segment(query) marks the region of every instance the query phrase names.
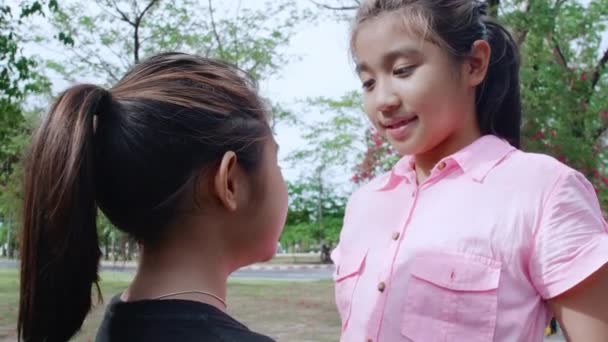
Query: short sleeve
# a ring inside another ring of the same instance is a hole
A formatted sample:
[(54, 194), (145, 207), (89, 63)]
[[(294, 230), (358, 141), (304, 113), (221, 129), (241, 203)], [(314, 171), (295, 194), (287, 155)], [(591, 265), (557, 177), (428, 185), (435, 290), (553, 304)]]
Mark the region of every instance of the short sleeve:
[(345, 239), (344, 238), (348, 229), (348, 224), (351, 219), (351, 214), (354, 198), (356, 193), (349, 198), (346, 204), (345, 209), (345, 214), (344, 214), (342, 227), (339, 236), (339, 240), (330, 255), (330, 257), (334, 265), (336, 265), (336, 269), (341, 262), (341, 249)]
[(534, 285), (543, 298), (547, 299), (555, 297), (572, 288), (591, 275), (608, 262), (608, 229), (601, 210), (593, 187), (581, 173), (569, 170), (559, 177), (545, 202), (534, 238), (534, 244), (532, 253), (530, 257), (530, 274)]
[[(336, 268), (341, 264), (342, 260), (342, 250), (349, 250), (349, 247), (352, 247), (353, 236), (351, 232), (353, 228), (351, 223), (353, 220), (353, 213), (356, 213), (356, 208), (354, 209), (358, 202), (357, 198), (361, 192), (361, 188), (354, 193), (350, 196), (346, 204), (342, 227), (339, 236), (339, 240), (330, 255), (332, 261)], [(358, 239), (358, 236), (355, 237)]]

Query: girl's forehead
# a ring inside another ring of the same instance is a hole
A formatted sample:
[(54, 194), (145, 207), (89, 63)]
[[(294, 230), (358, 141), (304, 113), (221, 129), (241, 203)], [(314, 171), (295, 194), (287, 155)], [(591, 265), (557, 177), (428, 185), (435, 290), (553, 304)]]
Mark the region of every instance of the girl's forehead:
[(354, 57), (357, 57), (359, 49), (369, 48), (370, 42), (377, 42), (381, 40), (385, 43), (400, 45), (409, 45), (416, 46), (420, 49), (428, 42), (434, 43), (434, 39), (431, 28), (426, 20), (407, 13), (395, 12), (381, 14), (360, 23), (354, 28), (351, 44)]
[(404, 9), (404, 10), (385, 12), (369, 18), (355, 25), (355, 31), (363, 29), (366, 27), (376, 27), (380, 26), (392, 30), (396, 30), (414, 37), (419, 37), (423, 39), (428, 39), (432, 31), (430, 20), (421, 14), (413, 11), (408, 11)]
[[(356, 34), (353, 38), (352, 47), (353, 56), (356, 62), (362, 59), (387, 54), (393, 54), (394, 51), (404, 51), (421, 53), (426, 50), (426, 46), (432, 43), (421, 30), (411, 28), (406, 25), (401, 24), (398, 20), (394, 19), (389, 21), (376, 20), (363, 23)], [(406, 55), (413, 55), (410, 52)]]

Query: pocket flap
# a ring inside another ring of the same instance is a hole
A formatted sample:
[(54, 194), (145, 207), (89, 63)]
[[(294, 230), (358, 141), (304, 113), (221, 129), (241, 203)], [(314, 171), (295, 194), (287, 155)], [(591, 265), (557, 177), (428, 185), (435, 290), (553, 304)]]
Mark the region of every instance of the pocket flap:
[(355, 253), (351, 252), (342, 252), (334, 274), (334, 280), (337, 282), (352, 276), (360, 273), (364, 264), (367, 254), (367, 250), (364, 251), (356, 252)]
[(418, 255), (412, 261), (410, 269), (411, 275), (422, 280), (426, 281), (441, 287), (457, 291), (488, 291), (497, 289), (499, 284), (501, 265), (499, 261), (494, 260), (483, 257), (444, 253), (437, 253), (433, 252)]

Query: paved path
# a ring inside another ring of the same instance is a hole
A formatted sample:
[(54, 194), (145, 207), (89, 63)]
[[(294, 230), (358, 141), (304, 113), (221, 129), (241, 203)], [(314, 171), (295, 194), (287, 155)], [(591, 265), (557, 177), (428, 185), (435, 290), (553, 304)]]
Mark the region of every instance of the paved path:
[[(255, 264), (236, 271), (231, 275), (231, 279), (269, 280), (304, 281), (330, 280), (333, 272), (333, 265), (307, 264), (298, 264), (294, 265), (280, 264)], [(136, 267), (135, 263), (109, 263), (103, 262), (101, 268), (106, 271), (125, 272), (130, 273), (135, 271)], [(14, 260), (0, 259), (0, 268), (14, 268), (18, 267), (18, 262)]]
[(547, 337), (545, 337), (545, 341), (548, 342), (565, 342), (566, 340), (562, 334), (561, 335), (561, 331), (560, 330), (557, 334)]

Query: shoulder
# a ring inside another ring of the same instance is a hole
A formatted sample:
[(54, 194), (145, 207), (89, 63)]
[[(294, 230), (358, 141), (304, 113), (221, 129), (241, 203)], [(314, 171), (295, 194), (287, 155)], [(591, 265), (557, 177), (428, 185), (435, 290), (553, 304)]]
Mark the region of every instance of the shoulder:
[(256, 332), (251, 331), (249, 328), (229, 315), (214, 308), (213, 308), (209, 315), (209, 324), (214, 334), (218, 336), (218, 341), (232, 341), (255, 342), (274, 342), (274, 340), (269, 337)]
[(508, 160), (516, 166), (523, 169), (527, 172), (531, 172), (535, 174), (539, 174), (547, 172), (556, 173), (570, 172), (575, 170), (553, 157), (545, 154), (530, 152), (525, 152), (517, 149)]
[(596, 191), (592, 183), (579, 171), (549, 156), (542, 154), (519, 152), (512, 156), (511, 165), (506, 169), (512, 174), (511, 178), (516, 185), (517, 196), (528, 195), (529, 198), (538, 200), (537, 212), (544, 221), (560, 221), (562, 225), (567, 226), (564, 222), (574, 219), (578, 222), (588, 221), (595, 225), (602, 226), (602, 211), (600, 207)]
[(551, 156), (545, 154), (525, 152), (518, 150), (513, 153), (496, 169), (497, 179), (510, 184), (516, 189), (528, 193), (535, 190), (548, 196), (552, 190), (566, 179), (576, 179), (584, 183), (586, 179), (580, 172), (563, 163)]
[(384, 204), (391, 199), (386, 197), (388, 193), (381, 190), (388, 180), (390, 176), (390, 172), (386, 173), (376, 177), (353, 192), (350, 197), (346, 206), (342, 228), (340, 233), (339, 244), (340, 248), (346, 245), (350, 247), (363, 243), (367, 239), (363, 236), (367, 236), (372, 233), (365, 228), (376, 223), (377, 215), (381, 215), (380, 211), (385, 207)]
[(222, 341), (256, 342), (276, 342), (272, 338), (249, 330), (250, 329), (244, 329), (234, 326), (230, 327), (223, 326), (214, 328), (214, 332), (218, 342)]
[(370, 200), (370, 197), (376, 197), (380, 193), (379, 188), (380, 189), (388, 182), (391, 175), (391, 170), (377, 176), (367, 183), (361, 186), (352, 193), (349, 199), (347, 206), (355, 206), (360, 205), (362, 201)]

